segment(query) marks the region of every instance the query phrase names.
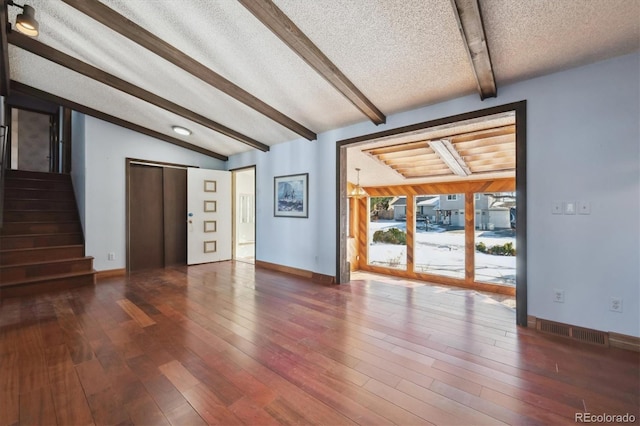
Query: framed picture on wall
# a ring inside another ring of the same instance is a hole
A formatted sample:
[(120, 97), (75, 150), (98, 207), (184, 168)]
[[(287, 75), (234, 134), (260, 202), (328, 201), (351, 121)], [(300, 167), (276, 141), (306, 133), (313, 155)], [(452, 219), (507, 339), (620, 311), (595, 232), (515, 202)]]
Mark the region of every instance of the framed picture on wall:
[(308, 173), (274, 177), (274, 216), (279, 217), (287, 217), (308, 218)]

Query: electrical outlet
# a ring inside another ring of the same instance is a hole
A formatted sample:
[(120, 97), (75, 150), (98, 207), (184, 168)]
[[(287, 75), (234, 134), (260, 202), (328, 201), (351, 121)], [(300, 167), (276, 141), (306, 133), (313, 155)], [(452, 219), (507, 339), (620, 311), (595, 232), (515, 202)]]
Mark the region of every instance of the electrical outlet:
[(578, 214), (584, 215), (588, 215), (591, 214), (591, 203), (587, 201), (578, 201), (577, 204), (577, 208)]
[(564, 303), (565, 295), (565, 294), (564, 290), (558, 289), (554, 289), (554, 302), (559, 303)]
[(115, 253), (111, 252), (109, 253), (108, 254), (108, 260), (110, 261), (114, 261), (115, 259)]
[(610, 300), (610, 308), (609, 306), (610, 311), (622, 313), (623, 308), (622, 299), (618, 297), (611, 297)]

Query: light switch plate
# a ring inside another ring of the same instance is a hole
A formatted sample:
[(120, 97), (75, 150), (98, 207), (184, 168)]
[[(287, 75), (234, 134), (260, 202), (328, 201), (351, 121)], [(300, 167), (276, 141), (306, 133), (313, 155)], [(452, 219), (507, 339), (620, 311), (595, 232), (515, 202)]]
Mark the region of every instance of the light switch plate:
[(573, 201), (565, 201), (564, 204), (564, 214), (567, 215), (575, 215), (576, 213), (576, 203)]
[(591, 212), (591, 203), (587, 201), (578, 201), (577, 204), (577, 210), (578, 214), (585, 215), (589, 215)]
[(552, 210), (552, 214), (557, 215), (559, 215), (563, 213), (562, 202), (560, 201), (554, 201), (551, 208)]

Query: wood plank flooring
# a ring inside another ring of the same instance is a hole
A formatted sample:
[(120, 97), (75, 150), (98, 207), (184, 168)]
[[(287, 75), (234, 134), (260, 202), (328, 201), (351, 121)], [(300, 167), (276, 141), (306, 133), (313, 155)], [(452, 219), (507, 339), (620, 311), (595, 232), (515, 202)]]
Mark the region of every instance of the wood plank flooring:
[(371, 277), (340, 286), (324, 286), (296, 277), (242, 263), (227, 262), (138, 273), (125, 277), (104, 279), (94, 287), (2, 300), (0, 307), (0, 425), (140, 424), (145, 425), (263, 424), (374, 425), (380, 424), (425, 425), (574, 424), (575, 413), (610, 414), (634, 414), (638, 422), (640, 390), (639, 353), (566, 341), (515, 327), (515, 311), (499, 301), (473, 291), (429, 285), (394, 285)]

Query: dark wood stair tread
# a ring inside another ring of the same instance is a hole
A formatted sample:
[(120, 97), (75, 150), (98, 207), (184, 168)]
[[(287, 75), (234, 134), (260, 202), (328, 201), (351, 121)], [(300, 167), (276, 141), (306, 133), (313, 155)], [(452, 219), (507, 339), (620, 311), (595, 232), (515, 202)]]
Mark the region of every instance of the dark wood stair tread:
[(8, 235), (29, 235), (52, 234), (81, 232), (81, 224), (77, 221), (60, 221), (58, 222), (6, 222), (0, 231), (3, 236)]
[(14, 264), (10, 264), (0, 265), (0, 272), (4, 268), (25, 267), (29, 266), (49, 264), (69, 262), (80, 261), (90, 259), (95, 259), (91, 256), (86, 256), (82, 257), (75, 257), (60, 259), (49, 260), (43, 261), (37, 261), (29, 262)]
[(93, 268), (91, 271), (71, 272), (62, 274), (58, 274), (42, 276), (34, 277), (17, 281), (11, 282), (0, 282), (0, 288), (1, 288), (31, 284), (50, 281), (57, 281), (69, 278), (73, 278), (87, 276), (95, 276), (96, 272)]
[[(31, 238), (33, 237), (56, 236), (73, 236), (82, 235), (81, 232), (63, 232), (61, 233), (51, 233), (29, 234), (16, 234), (4, 235), (0, 235), (0, 239), (22, 238), (27, 237)], [(1, 244), (0, 247), (1, 250)]]
[(4, 208), (4, 215), (19, 214), (77, 214), (77, 211), (73, 208), (58, 208), (62, 206), (57, 206), (56, 210), (52, 209), (32, 209), (28, 210), (19, 208), (20, 209), (14, 209)]
[(84, 245), (82, 244), (68, 244), (70, 245), (54, 246), (40, 247), (24, 248), (10, 249), (6, 249), (0, 250), (0, 253), (12, 252), (21, 251), (47, 250), (53, 249), (72, 248), (84, 247)]
[(96, 272), (93, 268), (94, 257), (85, 256), (84, 239), (71, 179), (70, 175), (16, 170), (8, 170), (5, 176), (4, 213), (5, 220), (0, 229), (0, 298), (20, 296), (44, 292), (63, 290), (86, 285), (94, 285)]
[(93, 271), (93, 263), (94, 257), (71, 257), (62, 259), (38, 261), (12, 264), (8, 264), (0, 266), (0, 282), (4, 285), (9, 285), (21, 283), (28, 283), (36, 279), (45, 278), (62, 274), (89, 272)]
[[(17, 201), (15, 200), (22, 201), (46, 201), (57, 200), (55, 199), (50, 199), (34, 198), (14, 197), (9, 196), (5, 196), (5, 201)], [(65, 199), (63, 200), (59, 200), (61, 201), (68, 202), (71, 200)]]
[(72, 220), (54, 221), (48, 220), (46, 221), (11, 221), (7, 222), (5, 221), (4, 223), (34, 224), (76, 224), (79, 222), (76, 220)]
[(50, 180), (63, 181), (70, 180), (70, 175), (66, 174), (46, 172), (40, 172), (20, 170), (10, 169), (6, 171), (5, 179), (26, 179), (38, 181), (46, 180)]
[[(28, 238), (49, 237), (58, 236), (82, 236), (82, 232), (56, 232), (58, 233), (42, 234), (15, 234), (3, 235), (5, 234), (0, 235), (0, 251), (2, 251), (2, 240), (7, 239), (7, 240), (11, 239)], [(72, 245), (77, 245), (75, 244), (69, 244)]]

